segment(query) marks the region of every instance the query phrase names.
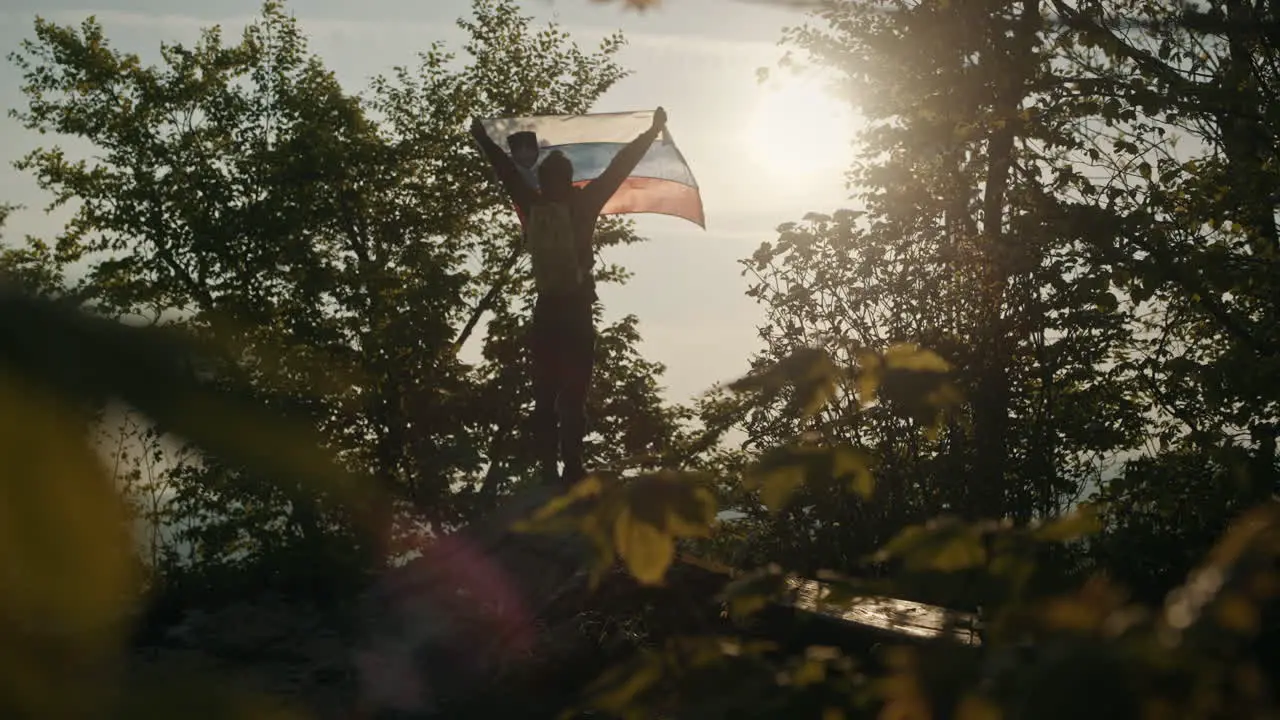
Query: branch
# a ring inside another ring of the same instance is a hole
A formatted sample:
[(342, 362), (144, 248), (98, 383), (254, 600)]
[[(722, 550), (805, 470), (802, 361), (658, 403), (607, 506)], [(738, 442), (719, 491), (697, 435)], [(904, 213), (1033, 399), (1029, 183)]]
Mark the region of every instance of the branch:
[(1063, 0), (1050, 0), (1059, 13), (1060, 21), (1067, 27), (1088, 36), (1099, 38), (1116, 54), (1135, 63), (1143, 71), (1165, 82), (1175, 92), (1180, 95), (1202, 99), (1204, 94), (1212, 87), (1188, 80), (1149, 53), (1134, 47), (1126, 42), (1095, 19), (1067, 6)]
[(463, 329), (453, 344), (453, 351), (455, 355), (469, 338), (481, 318), (504, 289), (510, 278), (510, 272), (519, 258), (521, 246), (516, 243), (512, 248), (510, 253), (500, 268), (497, 278), (492, 286), (482, 299), (477, 304)]

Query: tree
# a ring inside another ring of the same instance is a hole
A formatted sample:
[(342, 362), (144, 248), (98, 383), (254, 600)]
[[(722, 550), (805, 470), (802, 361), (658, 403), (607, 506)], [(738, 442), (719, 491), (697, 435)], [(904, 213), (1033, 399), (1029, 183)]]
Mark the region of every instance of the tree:
[(1142, 407), (1125, 371), (1112, 366), (1127, 348), (1131, 321), (1110, 290), (1110, 270), (1091, 261), (1091, 236), (1057, 226), (1058, 204), (1078, 180), (1071, 164), (1084, 137), (1077, 127), (1084, 99), (1063, 100), (1052, 92), (1059, 79), (1051, 59), (1067, 32), (1045, 30), (1034, 2), (989, 6), (839, 2), (814, 15), (815, 23), (786, 33), (789, 43), (816, 66), (836, 72), (839, 95), (850, 98), (871, 126), (862, 135), (862, 152), (849, 177), (863, 206), (786, 224), (744, 264), (753, 296), (768, 308), (765, 351), (756, 362), (768, 366), (804, 347), (822, 347), (847, 366), (879, 362), (870, 352), (903, 341), (934, 349), (956, 369), (965, 398), (934, 442), (909, 421), (912, 414), (886, 388), (873, 408), (862, 408), (869, 398), (851, 384), (813, 421), (802, 422), (777, 403), (758, 408), (747, 425), (754, 444), (763, 448), (812, 431), (824, 440), (865, 448), (875, 456), (878, 497), (873, 505), (848, 497), (837, 488), (807, 488), (814, 495), (769, 523), (770, 535), (783, 535), (795, 558), (845, 568), (908, 524), (942, 513), (1020, 521), (1060, 514), (1097, 483), (1099, 461), (1139, 444)]
[[(1276, 129), (1275, 14), (1265, 6), (1230, 2), (1183, 8), (1135, 1), (1083, 6), (1055, 1), (1052, 6), (1079, 41), (1062, 59), (1073, 81), (1062, 93), (1094, 96), (1099, 114), (1087, 160), (1093, 175), (1102, 177), (1074, 205), (1064, 206), (1063, 225), (1092, 228), (1091, 262), (1111, 269), (1114, 284), (1135, 317), (1128, 368), (1135, 380), (1134, 389), (1153, 410), (1149, 443), (1103, 496), (1124, 512), (1111, 520), (1117, 535), (1098, 544), (1099, 557), (1126, 578), (1157, 593), (1185, 568), (1186, 556), (1205, 549), (1210, 528), (1224, 527), (1227, 518), (1276, 491), (1277, 465), (1275, 450), (1277, 398), (1271, 377), (1277, 359), (1276, 204), (1275, 144), (1267, 139)], [(1185, 545), (1165, 558), (1133, 559), (1134, 536), (1143, 521), (1159, 545)], [(1196, 522), (1185, 522), (1182, 507), (1201, 507)], [(1125, 33), (1116, 22), (1120, 18), (1145, 30)], [(1143, 565), (1164, 568), (1157, 581)], [(1128, 507), (1144, 508), (1128, 518)]]
[[(75, 29), (37, 20), (34, 37), (10, 57), (23, 72), (27, 106), (14, 114), (30, 129), (87, 140), (98, 149), (93, 159), (74, 160), (56, 146), (37, 149), (19, 161), (61, 205), (73, 205), (74, 217), (56, 240), (7, 249), (2, 263), (13, 275), (107, 316), (139, 315), (184, 329), (221, 349), (221, 365), (202, 369), (232, 385), (248, 384), (278, 409), (308, 418), (349, 466), (367, 471), (416, 515), (438, 527), (458, 522), (477, 508), (473, 496), (505, 489), (503, 466), (517, 479), (531, 460), (522, 436), (529, 396), (527, 374), (519, 372), (528, 282), (507, 262), (518, 228), (464, 130), (471, 116), (583, 112), (625, 73), (612, 59), (624, 40), (610, 35), (593, 53), (581, 50), (555, 25), (536, 30), (509, 0), (475, 0), (472, 17), (458, 21), (467, 34), (468, 66), (454, 70), (454, 57), (439, 42), (421, 55), (416, 66), (397, 68), (360, 95), (348, 94), (307, 47), (303, 31), (280, 3), (268, 2), (237, 44), (227, 44), (219, 28), (206, 29), (194, 47), (164, 44), (161, 67), (144, 67), (136, 56), (115, 51), (93, 18)], [(199, 520), (196, 556), (212, 559), (320, 542), (342, 525), (341, 518), (323, 515), (301, 488), (293, 494), (206, 454), (172, 470), (181, 514)], [(645, 442), (660, 442), (674, 433), (676, 412), (662, 404), (654, 377), (661, 371), (635, 353), (638, 334), (633, 317), (602, 331), (599, 390), (629, 389), (625, 396), (594, 402), (603, 447), (640, 447), (623, 437), (639, 422), (651, 428)], [(457, 358), (458, 346), (487, 310), (493, 312), (480, 365), (473, 367)], [(637, 241), (628, 222), (603, 223), (602, 246)], [(600, 281), (624, 281), (619, 268), (605, 267)], [(79, 278), (67, 271), (76, 262), (88, 268)]]

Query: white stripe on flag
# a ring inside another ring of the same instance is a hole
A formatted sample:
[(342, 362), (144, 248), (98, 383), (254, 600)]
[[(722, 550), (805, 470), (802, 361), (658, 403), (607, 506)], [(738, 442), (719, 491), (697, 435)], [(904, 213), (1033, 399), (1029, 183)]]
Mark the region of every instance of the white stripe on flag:
[(536, 133), (541, 146), (554, 146), (581, 143), (629, 143), (652, 126), (654, 111), (554, 116), (536, 116), (517, 118), (487, 118), (480, 121), (489, 135), (500, 147), (506, 148), (506, 138), (515, 132), (532, 131)]

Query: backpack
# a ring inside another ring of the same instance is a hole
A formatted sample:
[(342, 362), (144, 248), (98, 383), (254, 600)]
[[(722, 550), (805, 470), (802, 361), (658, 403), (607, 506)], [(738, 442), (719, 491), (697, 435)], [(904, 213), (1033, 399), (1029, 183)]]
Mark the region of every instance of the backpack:
[(570, 209), (567, 203), (533, 203), (530, 209), (525, 236), (526, 247), (531, 256), (536, 288), (539, 293), (560, 294), (575, 290), (581, 286), (584, 280), (576, 246)]

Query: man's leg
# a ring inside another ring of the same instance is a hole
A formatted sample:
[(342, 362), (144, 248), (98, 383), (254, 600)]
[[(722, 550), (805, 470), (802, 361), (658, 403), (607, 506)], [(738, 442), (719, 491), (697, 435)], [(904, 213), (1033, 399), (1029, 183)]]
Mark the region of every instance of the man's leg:
[(574, 308), (566, 319), (571, 322), (569, 336), (571, 340), (565, 347), (566, 353), (563, 380), (560, 397), (561, 443), (561, 455), (564, 461), (563, 481), (567, 484), (576, 483), (585, 476), (584, 452), (584, 440), (587, 428), (586, 401), (593, 373), (595, 336), (591, 302), (585, 302)]
[(559, 476), (557, 469), (558, 419), (557, 406), (560, 369), (558, 340), (556, 336), (554, 311), (543, 298), (539, 298), (535, 305), (531, 330), (531, 355), (534, 408), (532, 417), (534, 446), (538, 462), (539, 480), (546, 484), (555, 483)]

